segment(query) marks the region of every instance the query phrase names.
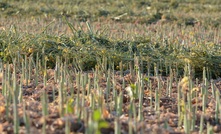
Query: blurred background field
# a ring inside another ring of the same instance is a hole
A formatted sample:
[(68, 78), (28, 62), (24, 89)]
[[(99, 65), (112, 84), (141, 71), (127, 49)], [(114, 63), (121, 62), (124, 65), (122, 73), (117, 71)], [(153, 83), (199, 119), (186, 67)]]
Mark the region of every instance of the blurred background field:
[(99, 58), (105, 56), (117, 65), (122, 60), (128, 60), (135, 55), (143, 56), (143, 60), (154, 61), (176, 62), (182, 65), (186, 60), (195, 66), (202, 69), (203, 65), (211, 67), (215, 74), (219, 75), (220, 70), (220, 29), (221, 13), (220, 2), (216, 0), (212, 1), (206, 0), (182, 0), (178, 1), (170, 0), (148, 1), (136, 0), (138, 1), (128, 0), (115, 1), (95, 0), (72, 1), (66, 0), (62, 1), (42, 0), (37, 1), (25, 0), (12, 0), (6, 1), (2, 0), (0, 4), (1, 12), (1, 21), (0, 25), (1, 31), (1, 47), (0, 56), (3, 61), (10, 61), (18, 52), (23, 55), (35, 54), (42, 52), (43, 47), (52, 68), (55, 61), (56, 55), (66, 57), (75, 58), (79, 60), (79, 66), (82, 66), (82, 70), (93, 68)]

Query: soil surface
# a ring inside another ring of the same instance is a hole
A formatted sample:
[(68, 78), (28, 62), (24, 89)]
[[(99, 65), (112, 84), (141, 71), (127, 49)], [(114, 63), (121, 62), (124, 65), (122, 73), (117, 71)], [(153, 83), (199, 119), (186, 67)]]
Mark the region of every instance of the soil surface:
[[(108, 100), (105, 96), (105, 91), (107, 84), (106, 78), (104, 74), (102, 74), (98, 77), (100, 90), (103, 90), (103, 97), (105, 107), (102, 113), (104, 120), (108, 122), (109, 127), (101, 129), (101, 133), (106, 134), (114, 133), (114, 124), (116, 120), (118, 120), (121, 125), (121, 133), (125, 134), (129, 132), (129, 125), (132, 125), (133, 133), (152, 133), (159, 134), (163, 133), (172, 134), (180, 134), (184, 133), (183, 122), (179, 125), (177, 93), (179, 84), (176, 84), (175, 80), (173, 81), (170, 95), (169, 96), (167, 88), (169, 77), (162, 76), (156, 77), (151, 76), (148, 80), (144, 82), (143, 106), (142, 111), (143, 117), (142, 121), (138, 121), (133, 117), (139, 114), (132, 114), (132, 120), (129, 121), (129, 114), (131, 99), (126, 89), (130, 84), (135, 82), (137, 78), (133, 78), (130, 73), (128, 73), (121, 77), (118, 72), (110, 78), (112, 82), (114, 77), (115, 84), (114, 88), (118, 93), (123, 92), (123, 105), (122, 114), (117, 118), (116, 112), (112, 106), (113, 89), (111, 86), (110, 94)], [(61, 118), (59, 111), (59, 105), (58, 94), (59, 85), (54, 78), (54, 70), (50, 69), (47, 72), (47, 82), (45, 87), (43, 83), (43, 76), (39, 76), (39, 81), (37, 86), (35, 83), (36, 78), (33, 76), (29, 82), (28, 80), (28, 85), (22, 83), (22, 102), (18, 103), (19, 129), (20, 134), (26, 133), (26, 127), (24, 115), (29, 118), (30, 133), (35, 134), (42, 133), (45, 122), (46, 124), (45, 129), (47, 134), (61, 134), (65, 133), (65, 125), (68, 121), (71, 134), (72, 133), (85, 133), (87, 126), (84, 119), (79, 119), (77, 115), (73, 113), (65, 114)], [(207, 125), (210, 124), (210, 128), (216, 133), (221, 133), (221, 128), (220, 119), (217, 123), (215, 119), (216, 100), (213, 98), (212, 91), (209, 84), (206, 108), (204, 115), (203, 112), (202, 105), (202, 95), (200, 90), (204, 84), (198, 84), (194, 91), (182, 90), (183, 97), (187, 96), (189, 92), (196, 92), (194, 97), (191, 99), (193, 109), (195, 110), (195, 129), (190, 133), (198, 133), (200, 128), (200, 120), (203, 113), (204, 126), (204, 132), (208, 131)], [(13, 103), (6, 104), (6, 99), (10, 99), (3, 96), (2, 92), (3, 90), (2, 76), (1, 75), (0, 96), (0, 133), (4, 134), (9, 134), (13, 133)], [(42, 98), (43, 92), (47, 92), (48, 102), (48, 115), (43, 117), (42, 108)], [(160, 82), (161, 86), (159, 90), (159, 110), (156, 112), (155, 105), (155, 93), (158, 89), (158, 79)], [(67, 79), (72, 79), (73, 81), (72, 85), (74, 90), (73, 95), (76, 95), (78, 91), (76, 83), (76, 74), (70, 74)], [(85, 97), (85, 105), (80, 108), (91, 114), (90, 100)], [(66, 94), (66, 98), (72, 98), (71, 93), (70, 84), (65, 86)], [(215, 85), (215, 89), (220, 91), (221, 87), (221, 80), (218, 79), (213, 81)], [(93, 72), (85, 72), (84, 74), (91, 78), (92, 84), (95, 76)], [(136, 112), (138, 112), (138, 106), (139, 100), (135, 98), (134, 101), (136, 108)], [(190, 120), (193, 116), (190, 110), (186, 112)], [(19, 84), (20, 73), (18, 73), (17, 75)], [(93, 86), (91, 88), (92, 92), (96, 91)], [(152, 88), (147, 84), (151, 81)], [(84, 93), (80, 89), (80, 94)], [(125, 87), (122, 86), (125, 81)], [(84, 95), (87, 96), (87, 91)], [(6, 105), (9, 105), (7, 110)], [(73, 103), (73, 110), (75, 107)]]

